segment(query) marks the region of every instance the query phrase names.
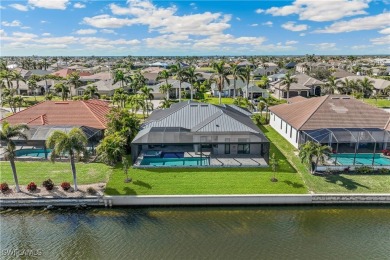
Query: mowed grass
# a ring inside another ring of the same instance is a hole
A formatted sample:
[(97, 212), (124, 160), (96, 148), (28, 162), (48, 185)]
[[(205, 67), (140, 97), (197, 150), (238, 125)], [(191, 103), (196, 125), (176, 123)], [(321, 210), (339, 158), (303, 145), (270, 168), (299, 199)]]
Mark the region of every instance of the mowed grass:
[[(57, 185), (59, 185), (65, 181), (73, 183), (70, 162), (59, 162), (53, 163), (48, 161), (46, 162), (18, 162), (16, 164), (17, 173), (20, 185), (26, 185), (32, 181), (39, 185), (41, 185), (43, 181), (50, 178)], [(107, 182), (110, 174), (113, 172), (113, 168), (100, 163), (77, 163), (76, 167), (78, 184), (87, 184)], [(10, 185), (14, 185), (14, 180), (9, 162), (0, 162), (0, 182), (6, 182)]]
[(390, 100), (386, 99), (376, 99), (378, 100), (372, 99), (364, 99), (364, 103), (365, 102), (374, 106), (381, 108), (390, 108)]
[(273, 173), (270, 168), (175, 168), (169, 169), (165, 168), (155, 169), (129, 169), (129, 176), (134, 180), (130, 183), (124, 183), (126, 177), (120, 166), (116, 167), (107, 184), (106, 191), (106, 195), (180, 195), (203, 194), (304, 194), (308, 191), (300, 176), (283, 155), (274, 145), (271, 145), (271, 154), (274, 153), (279, 160), (279, 168), (276, 174), (277, 182), (270, 182)]
[(309, 191), (316, 193), (390, 193), (390, 175), (356, 175), (350, 174), (330, 175), (325, 177), (321, 176), (312, 175), (304, 164), (301, 163), (299, 158), (297, 155), (298, 151), (270, 126), (260, 127), (267, 137), (283, 152), (287, 159), (298, 171), (302, 177), (305, 184), (309, 189)]

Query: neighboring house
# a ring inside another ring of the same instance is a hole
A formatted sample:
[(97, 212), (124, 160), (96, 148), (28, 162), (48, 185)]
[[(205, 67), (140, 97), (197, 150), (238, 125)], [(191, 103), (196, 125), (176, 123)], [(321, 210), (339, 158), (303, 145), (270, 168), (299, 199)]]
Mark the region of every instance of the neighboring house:
[(114, 94), (115, 90), (121, 87), (120, 82), (117, 82), (114, 84), (112, 79), (107, 79), (109, 80), (102, 80), (91, 83), (87, 85), (83, 86), (80, 87), (75, 90), (72, 88), (73, 95), (84, 95), (85, 91), (86, 90), (88, 86), (96, 86), (99, 94), (102, 95), (112, 96)]
[[(132, 159), (136, 166), (145, 165), (145, 161), (150, 161), (148, 157), (154, 157), (156, 161), (153, 165), (173, 165), (167, 157), (176, 158), (184, 165), (189, 160), (195, 163), (190, 165), (213, 166), (245, 166), (246, 164), (258, 166), (265, 166), (269, 157), (269, 141), (251, 119), (247, 110), (233, 106), (217, 106), (205, 103), (187, 101), (173, 104), (170, 108), (166, 109), (155, 110), (142, 126), (140, 131), (131, 143)], [(200, 160), (201, 164), (195, 164)]]
[(389, 122), (390, 114), (385, 111), (348, 96), (336, 95), (328, 95), (319, 97), (312, 98), (289, 104), (283, 104), (270, 107), (270, 125), (296, 148), (310, 139), (332, 146), (332, 149), (338, 152), (354, 152), (356, 148), (366, 152), (379, 151), (386, 148), (390, 139), (382, 139), (388, 135), (384, 131)]
[(12, 70), (19, 73), (20, 73), (23, 78), (27, 80), (32, 74), (33, 73), (29, 70), (26, 70), (22, 68), (16, 68)]
[(373, 78), (366, 76), (346, 76), (348, 77), (341, 78), (337, 81), (339, 84), (347, 79), (351, 81), (351, 80), (355, 81), (362, 80), (365, 78), (367, 78), (371, 81), (373, 81), (374, 91), (376, 93), (377, 93), (384, 90), (385, 88), (390, 86), (390, 81), (382, 79)]
[(85, 101), (44, 101), (0, 120), (0, 123), (7, 120), (11, 125), (20, 124), (27, 124), (30, 128), (27, 134), (28, 140), (17, 140), (14, 142), (18, 145), (28, 146), (38, 148), (44, 148), (46, 157), (48, 153), (45, 146), (45, 142), (52, 132), (56, 130), (69, 131), (75, 127), (81, 128), (88, 138), (89, 147), (95, 147), (98, 142), (103, 138), (104, 130), (107, 126), (107, 121), (106, 116), (109, 112), (110, 108), (108, 103), (100, 100), (89, 100)]
[[(236, 96), (242, 96), (246, 97), (247, 92), (251, 94), (250, 96), (251, 98), (253, 93), (253, 98), (255, 99), (259, 97), (268, 97), (268, 92), (266, 89), (262, 89), (255, 85), (251, 82), (248, 85), (248, 91), (246, 82), (241, 80), (242, 79), (237, 79), (236, 82)], [(222, 93), (221, 94), (222, 97), (233, 97), (234, 95), (234, 80), (230, 78), (230, 84), (228, 84), (225, 80), (224, 83), (224, 88)], [(213, 96), (218, 97), (219, 95), (218, 87), (216, 83), (212, 83), (211, 87), (211, 91)]]
[(84, 71), (78, 71), (73, 69), (65, 68), (66, 69), (62, 69), (55, 72), (51, 73), (51, 75), (58, 76), (64, 78), (68, 78), (66, 77), (72, 73), (77, 72), (80, 74), (80, 78), (82, 76), (87, 76), (92, 75), (91, 73)]
[(268, 77), (269, 81), (271, 82), (275, 82), (281, 80), (285, 77), (286, 74), (282, 73), (277, 73), (279, 74), (273, 74), (269, 76)]
[(257, 68), (253, 71), (253, 75), (254, 77), (269, 76), (275, 73), (279, 70), (278, 65), (274, 63), (265, 63), (264, 66), (265, 64), (264, 68), (263, 66)]
[(338, 79), (350, 76), (355, 76), (355, 74), (342, 69), (336, 69), (335, 72), (332, 73), (332, 76), (336, 78), (337, 79)]
[[(255, 65), (248, 61), (242, 61), (238, 63), (237, 62), (237, 67), (242, 68), (249, 66), (250, 67), (253, 69), (256, 67)], [(227, 65), (229, 64), (224, 64)], [(229, 66), (230, 68), (230, 65)]]
[[(168, 79), (168, 84), (172, 84), (172, 88), (170, 91), (169, 97), (174, 99), (178, 99), (179, 98), (180, 80)], [(157, 84), (149, 87), (153, 89), (152, 94), (154, 95), (154, 99), (162, 99), (166, 97), (168, 95), (161, 93), (160, 88), (161, 86), (166, 84), (164, 80)], [(191, 85), (187, 82), (182, 82), (181, 85), (181, 92), (185, 91), (185, 92), (189, 93)], [(196, 90), (193, 90), (195, 95)], [(182, 97), (184, 98), (183, 94)]]
[[(317, 96), (321, 95), (321, 88), (325, 83), (321, 81), (311, 77), (305, 74), (300, 74), (292, 76), (297, 79), (297, 83), (292, 83), (290, 86), (289, 97), (301, 96), (306, 97), (313, 96)], [(282, 98), (287, 98), (286, 85), (282, 84), (283, 78), (279, 81), (271, 85), (271, 88), (274, 92), (275, 96)]]
[(112, 74), (109, 72), (100, 72), (98, 73), (86, 76), (82, 76), (80, 77), (80, 81), (89, 82), (94, 82), (102, 80), (108, 80), (112, 79)]

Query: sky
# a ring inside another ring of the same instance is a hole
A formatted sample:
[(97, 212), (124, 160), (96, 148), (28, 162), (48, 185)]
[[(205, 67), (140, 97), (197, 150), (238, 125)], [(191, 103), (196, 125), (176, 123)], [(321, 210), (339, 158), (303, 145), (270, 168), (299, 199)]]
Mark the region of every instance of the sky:
[(28, 56), (32, 55), (45, 56), (128, 56), (157, 56), (230, 55), (302, 55), (306, 54), (327, 55), (353, 55), (390, 54), (390, 0), (299, 0), (291, 1), (283, 0), (273, 1), (269, 0), (233, 1), (193, 1), (181, 0), (177, 1), (121, 0), (114, 1), (94, 0), (79, 1), (63, 0), (2, 0), (0, 4), (1, 20), (1, 56)]

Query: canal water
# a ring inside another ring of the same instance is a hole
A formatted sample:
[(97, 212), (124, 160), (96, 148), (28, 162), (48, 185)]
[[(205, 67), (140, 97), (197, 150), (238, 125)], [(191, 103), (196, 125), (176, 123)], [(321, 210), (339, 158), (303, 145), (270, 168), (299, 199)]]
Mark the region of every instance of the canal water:
[(14, 210), (2, 211), (0, 217), (0, 242), (1, 252), (0, 259), (15, 259), (15, 252), (19, 252), (21, 259), (30, 259), (23, 254), (35, 254), (36, 259), (225, 259), (390, 259), (390, 207), (331, 207), (208, 207), (138, 208), (71, 210)]

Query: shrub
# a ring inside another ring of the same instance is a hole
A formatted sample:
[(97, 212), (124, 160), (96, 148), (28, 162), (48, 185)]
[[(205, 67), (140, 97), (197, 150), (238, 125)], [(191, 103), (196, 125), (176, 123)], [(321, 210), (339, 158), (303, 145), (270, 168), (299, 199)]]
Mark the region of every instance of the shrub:
[(54, 184), (52, 180), (50, 179), (46, 180), (45, 180), (42, 185), (47, 189), (45, 190), (52, 190), (54, 188)]
[(390, 173), (390, 169), (383, 168), (379, 168), (381, 169), (378, 169), (378, 173), (381, 174), (389, 174)]
[(27, 190), (30, 191), (35, 191), (37, 189), (37, 185), (33, 182), (30, 182), (27, 186)]
[(2, 193), (3, 191), (3, 193), (8, 191), (9, 189), (9, 187), (7, 183), (5, 182), (0, 184), (0, 189)]
[(68, 182), (62, 182), (61, 185), (62, 189), (66, 191), (70, 189), (71, 187), (70, 183)]
[(374, 173), (374, 169), (372, 167), (366, 166), (363, 166), (355, 168), (355, 172), (359, 174), (368, 174), (372, 173), (370, 174)]
[(88, 187), (87, 189), (87, 193), (91, 195), (94, 195), (98, 192), (92, 187)]

